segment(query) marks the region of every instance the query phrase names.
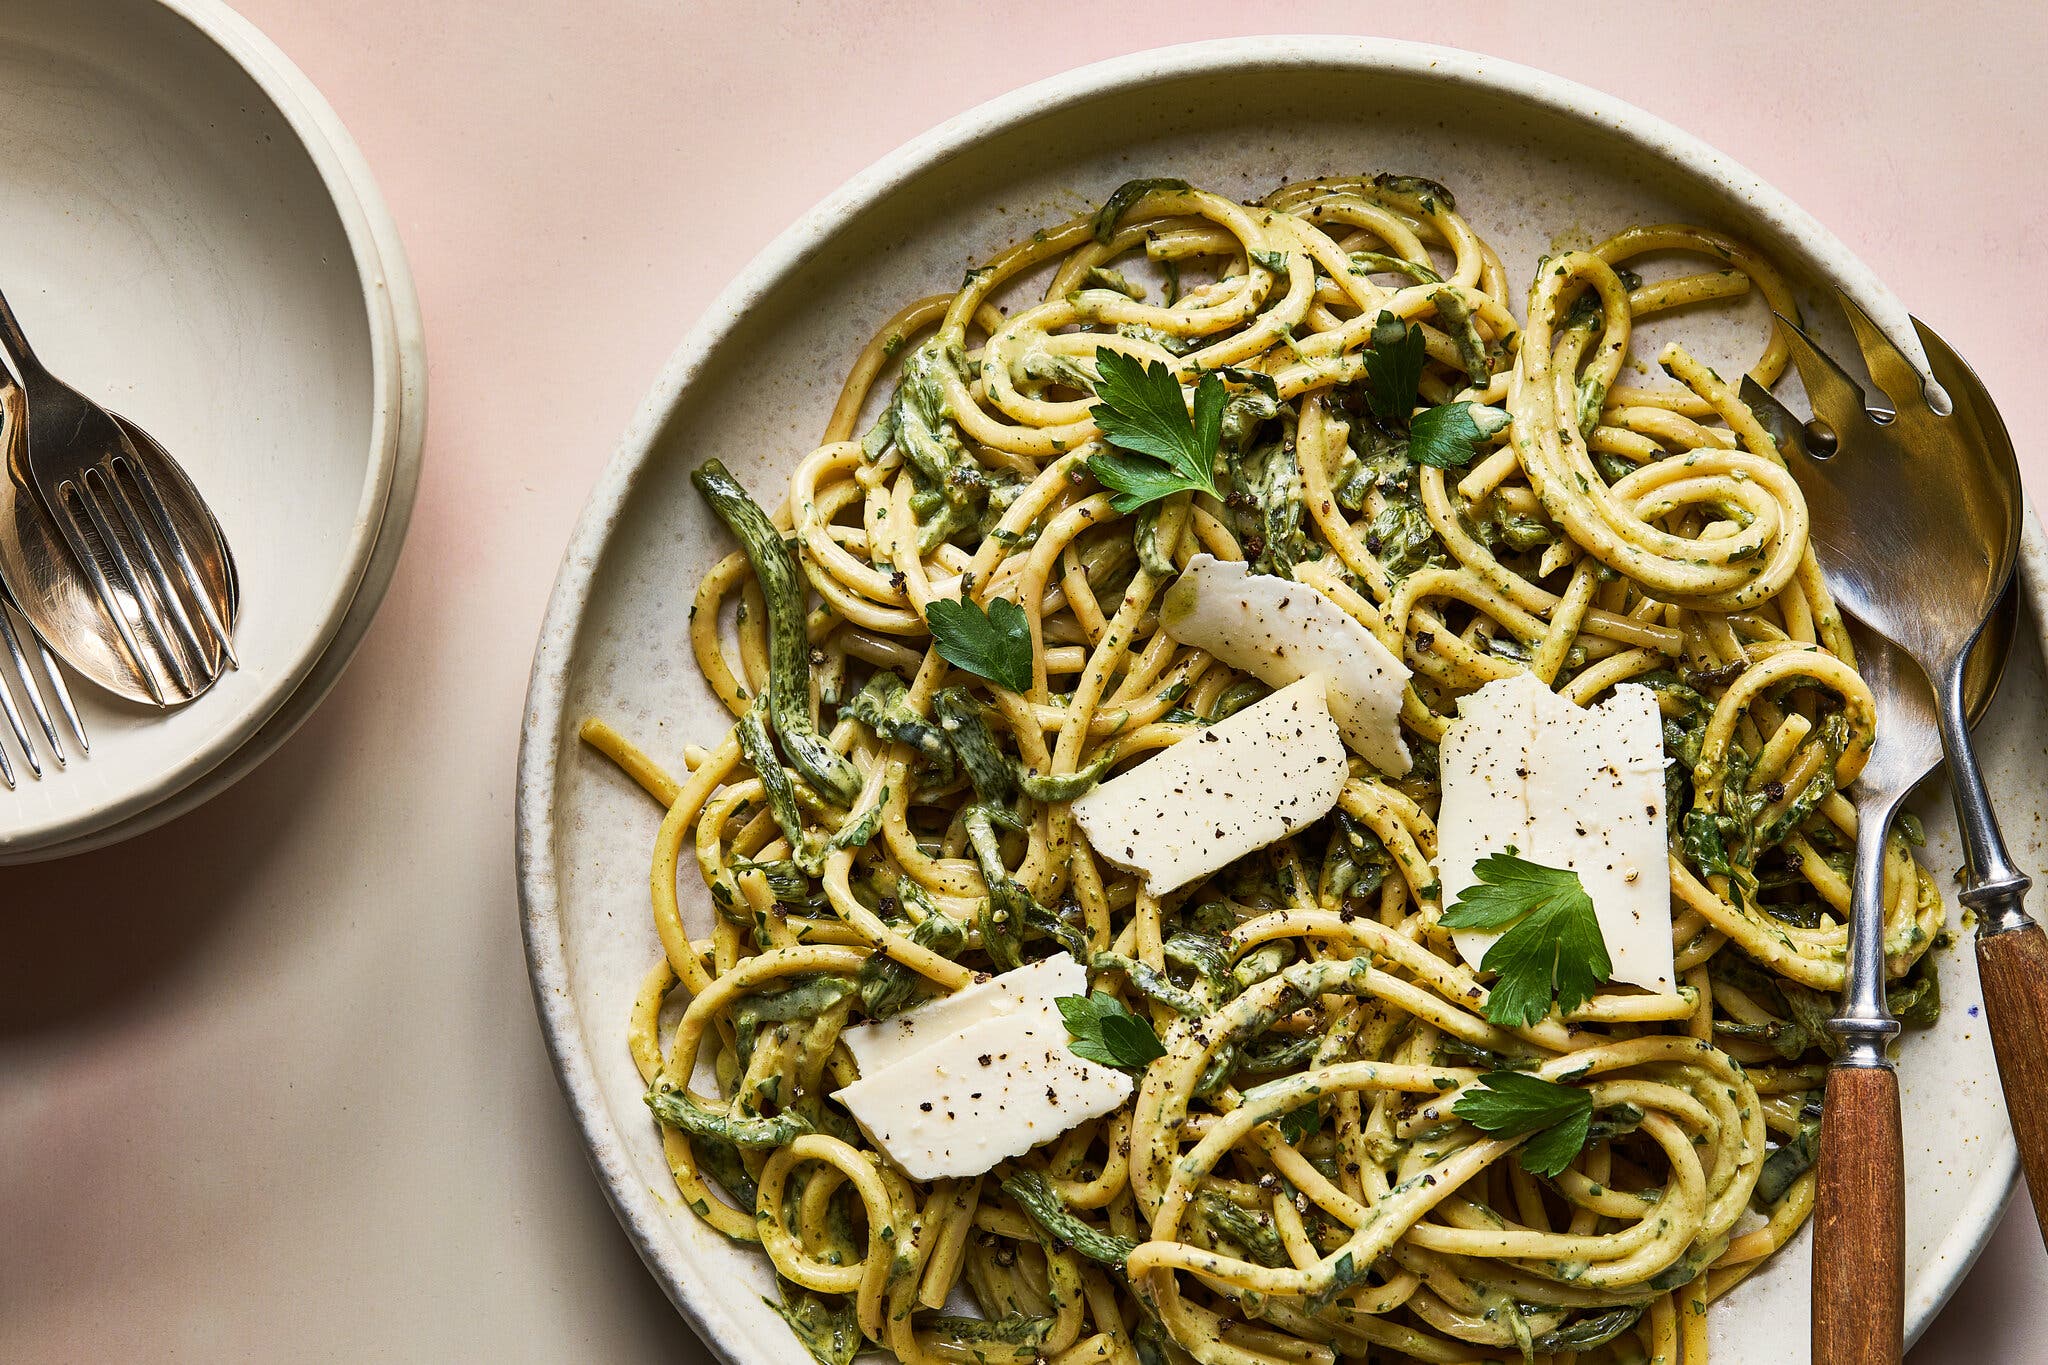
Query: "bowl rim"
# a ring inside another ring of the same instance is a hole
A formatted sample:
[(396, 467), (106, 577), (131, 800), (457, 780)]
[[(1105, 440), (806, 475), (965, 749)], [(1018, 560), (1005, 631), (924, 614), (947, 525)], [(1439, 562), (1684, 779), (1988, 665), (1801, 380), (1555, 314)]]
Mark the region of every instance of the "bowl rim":
[[(688, 1292), (691, 1266), (666, 1233), (659, 1197), (641, 1176), (602, 1094), (588, 1040), (582, 1036), (560, 930), (561, 894), (553, 840), (563, 715), (585, 609), (614, 526), (680, 399), (751, 306), (829, 244), (843, 220), (867, 210), (911, 179), (990, 138), (1045, 115), (1136, 89), (1246, 70), (1323, 70), (1418, 79), (1510, 98), (1629, 144), (1763, 217), (1810, 267), (1839, 283), (1913, 363), (1932, 399), (1945, 404), (1905, 308), (1866, 265), (1813, 216), (1761, 177), (1688, 132), (1617, 97), (1528, 66), (1466, 50), (1396, 39), (1329, 35), (1271, 35), (1223, 38), (1146, 50), (1076, 68), (993, 98), (937, 125), (855, 174), (769, 242), (710, 303), (669, 357), (601, 472), (575, 524), (543, 620), (527, 691), (516, 780), (514, 848), (523, 940), (543, 1042), (606, 1198), (649, 1272), (711, 1351), (729, 1365), (753, 1365), (762, 1358), (717, 1295)], [(1934, 1254), (1949, 1269), (1934, 1291), (1907, 1304), (1907, 1344), (1919, 1336), (1974, 1261), (2016, 1185), (2018, 1152), (2008, 1131), (1965, 1212)], [(2031, 552), (2021, 560), (2036, 611), (2035, 630), (2048, 639), (2039, 608), (2048, 595), (2048, 561), (2038, 524), (2028, 517)]]
[(393, 312), (395, 301), (416, 303), (402, 252), (393, 261), (380, 248), (375, 219), (388, 216), (368, 168), (351, 139), (329, 136), (342, 125), (315, 86), (269, 39), (222, 0), (148, 0), (192, 28), (244, 72), (276, 109), (321, 179), (328, 203), (348, 242), (362, 300), (371, 366), (369, 442), (362, 484), (336, 571), (317, 619), (305, 621), (298, 648), (270, 670), (269, 682), (174, 765), (79, 814), (33, 822), (7, 832), (0, 845), (7, 860), (24, 860), (36, 851), (71, 845), (128, 821), (173, 797), (221, 765), (288, 703), (331, 645), (362, 582), (381, 532), (403, 443), (407, 366)]

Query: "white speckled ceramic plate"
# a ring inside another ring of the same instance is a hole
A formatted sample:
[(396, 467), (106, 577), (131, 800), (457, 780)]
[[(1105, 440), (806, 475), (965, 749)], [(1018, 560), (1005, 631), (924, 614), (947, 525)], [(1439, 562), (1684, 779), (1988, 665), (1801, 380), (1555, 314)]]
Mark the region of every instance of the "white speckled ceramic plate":
[[(842, 374), (871, 330), (903, 301), (956, 285), (962, 269), (1036, 228), (1089, 207), (1131, 176), (1174, 175), (1242, 198), (1300, 175), (1387, 170), (1428, 175), (1454, 188), (1460, 209), (1524, 280), (1546, 249), (1591, 241), (1626, 224), (1692, 218), (1752, 239), (1788, 268), (1818, 318), (1828, 287), (1842, 287), (1910, 346), (1901, 306), (1835, 238), (1785, 197), (1694, 138), (1613, 99), (1525, 68), (1460, 52), (1376, 40), (1277, 37), (1193, 45), (1120, 59), (1035, 85), (955, 119), (855, 178), (773, 243), (714, 304), (672, 359), (592, 496), (564, 562), (536, 656), (521, 753), (518, 852), (525, 935), (537, 1006), (562, 1084), (617, 1213), (655, 1276), (720, 1358), (741, 1365), (788, 1360), (787, 1332), (752, 1290), (771, 1286), (765, 1263), (700, 1224), (676, 1199), (623, 1037), (630, 996), (656, 954), (645, 881), (657, 814), (640, 791), (574, 737), (582, 717), (601, 714), (677, 768), (685, 741), (711, 741), (729, 723), (691, 664), (684, 638), (689, 586), (728, 545), (685, 477), (703, 455), (717, 453), (769, 501), (822, 428)], [(1973, 959), (1966, 948), (1944, 957), (1942, 1022), (1903, 1051), (1908, 1177), (1908, 1332), (1917, 1335), (1965, 1272), (2010, 1193), (2016, 1162), (1981, 1019)], [(1981, 730), (1986, 765), (2021, 863), (2043, 866), (2048, 812), (2038, 775), (2048, 743), (2039, 633), (2048, 556), (2030, 527), (2028, 620), (1997, 706)], [(1781, 1365), (1806, 1359), (1807, 1263), (1804, 1237), (1714, 1311), (1716, 1361)], [(1727, 373), (1750, 363), (1763, 321), (1754, 313), (1687, 316), (1687, 342)], [(1931, 791), (1920, 804), (1937, 870), (1960, 862), (1945, 798)]]

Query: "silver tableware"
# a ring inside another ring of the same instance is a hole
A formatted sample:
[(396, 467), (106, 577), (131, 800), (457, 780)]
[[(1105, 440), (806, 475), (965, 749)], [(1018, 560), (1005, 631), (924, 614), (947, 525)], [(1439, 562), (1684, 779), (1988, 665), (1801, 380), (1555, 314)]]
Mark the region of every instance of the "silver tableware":
[(50, 375), (35, 357), (4, 298), (0, 295), (0, 344), (22, 380), (7, 396), (7, 464), (12, 477), (10, 516), (0, 517), (0, 576), (12, 585), (18, 604), (46, 643), (85, 677), (125, 697), (162, 706), (197, 697), (235, 659), (231, 636), (240, 603), (232, 556), (214, 518), (183, 469), (142, 429), (92, 403)]

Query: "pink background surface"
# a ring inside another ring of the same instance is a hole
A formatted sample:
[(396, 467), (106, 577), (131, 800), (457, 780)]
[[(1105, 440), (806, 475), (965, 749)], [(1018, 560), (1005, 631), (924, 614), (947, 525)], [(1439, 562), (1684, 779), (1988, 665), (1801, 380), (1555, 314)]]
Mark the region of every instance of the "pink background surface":
[[(549, 1073), (526, 991), (511, 878), (511, 780), (526, 669), (548, 587), (583, 496), (670, 349), (709, 298), (777, 231), (841, 180), (928, 126), (995, 94), (1078, 64), (1167, 42), (1262, 30), (1377, 33), (1461, 45), (1541, 67), (1620, 95), (1705, 137), (1803, 202), (1977, 365), (2012, 417), (2034, 400), (2048, 340), (2042, 219), (2048, 135), (2039, 80), (2048, 27), (2036, 5), (1859, 5), (1822, 20), (1783, 4), (1504, 6), (1438, 2), (1424, 17), (1375, 5), (824, 5), (700, 4), (674, 0), (243, 0), (242, 6), (322, 88), (363, 147), (402, 229), (425, 306), (432, 406), (425, 483), (399, 579), (354, 668), (316, 718), (257, 774), (202, 811), (120, 848), (0, 877), (0, 1359), (693, 1360), (703, 1358), (610, 1219)], [(2048, 1261), (2023, 1200), (2014, 1204), (1980, 1265), (1912, 1358), (1915, 1365), (2048, 1360)], [(2016, 419), (2034, 499), (2048, 494), (2048, 453)]]

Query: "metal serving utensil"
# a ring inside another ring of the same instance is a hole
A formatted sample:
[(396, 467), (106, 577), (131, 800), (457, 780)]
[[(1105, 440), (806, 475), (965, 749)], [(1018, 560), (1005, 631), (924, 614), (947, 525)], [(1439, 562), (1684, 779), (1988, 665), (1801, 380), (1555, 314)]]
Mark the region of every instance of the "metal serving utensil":
[(239, 604), (233, 560), (216, 521), (182, 468), (142, 429), (89, 401), (50, 374), (35, 357), (5, 299), (0, 295), (0, 345), (21, 379), (23, 401), (8, 404), (7, 462), (14, 483), (12, 514), (0, 530), (0, 570), (13, 585), (16, 600), (43, 640), (79, 672), (120, 695), (161, 706), (188, 701), (210, 686), (224, 666), (236, 666), (231, 635)]
[[(45, 774), (35, 741), (22, 716), (21, 706), (25, 703), (38, 723), (51, 759), (60, 771), (68, 765), (68, 753), (37, 678), (38, 665), (59, 709), (77, 739), (81, 753), (90, 753), (90, 742), (54, 656), (31, 631), (25, 638), (13, 619), (18, 610), (4, 584), (0, 582), (0, 645), (5, 647), (0, 662), (12, 667), (12, 682), (6, 667), (0, 667), (0, 705), (30, 774), (39, 780)], [(0, 745), (0, 782), (10, 789), (17, 787), (16, 773), (4, 747)]]
[[(1859, 842), (1847, 983), (1841, 1012), (1829, 1027), (1844, 1041), (1841, 1059), (1830, 1074), (1823, 1120), (1814, 1266), (1814, 1358), (1818, 1365), (1899, 1359), (1903, 1228), (1896, 1080), (1884, 1048), (1898, 1029), (1884, 1005), (1882, 935), (1883, 825), (1912, 784), (1911, 770), (1929, 759), (1934, 733), (1946, 755), (1969, 865), (1961, 900), (1979, 913), (1978, 962), (2008, 1107), (2031, 1178), (2048, 1183), (2048, 1095), (2048, 941), (2022, 908), (2028, 881), (2006, 854), (1969, 735), (1972, 650), (2010, 593), (2023, 515), (2016, 460), (1998, 414), (1975, 375), (1931, 330), (1915, 321), (1936, 377), (1952, 396), (1953, 412), (1941, 415), (1921, 396), (1918, 372), (1853, 304), (1843, 300), (1860, 349), (1883, 398), (1875, 401), (1799, 328), (1781, 317), (1816, 416), (1783, 448), (1807, 498), (1816, 548), (1838, 602), (1876, 635), (1862, 661), (1879, 699), (1878, 742), (1859, 784)], [(1744, 397), (1759, 405), (1760, 388), (1750, 383)]]
[[(1905, 654), (1883, 637), (1852, 621), (1860, 671), (1871, 686), (1876, 705), (1874, 750), (1850, 792), (1858, 815), (1851, 903), (1851, 945), (1847, 973), (1849, 1012), (1877, 1024), (1869, 1035), (1850, 1039), (1828, 1077), (1814, 1253), (1815, 1362), (1896, 1360), (1902, 1345), (1903, 1196), (1902, 1139), (1895, 1075), (1882, 1043), (1899, 1032), (1886, 1004), (1882, 936), (1885, 853), (1889, 831), (1905, 799), (1940, 766), (1942, 751), (1935, 701), (1923, 675)], [(2018, 626), (2019, 583), (2011, 579), (1970, 655), (1965, 687), (1969, 723), (1978, 723), (1996, 694)], [(1743, 396), (1792, 465), (1811, 458), (1804, 424), (1754, 380), (1744, 380)], [(1838, 1331), (1850, 1336), (1856, 1347), (1843, 1355), (1832, 1337)], [(1846, 1208), (1855, 1216), (1849, 1223), (1837, 1216)]]

